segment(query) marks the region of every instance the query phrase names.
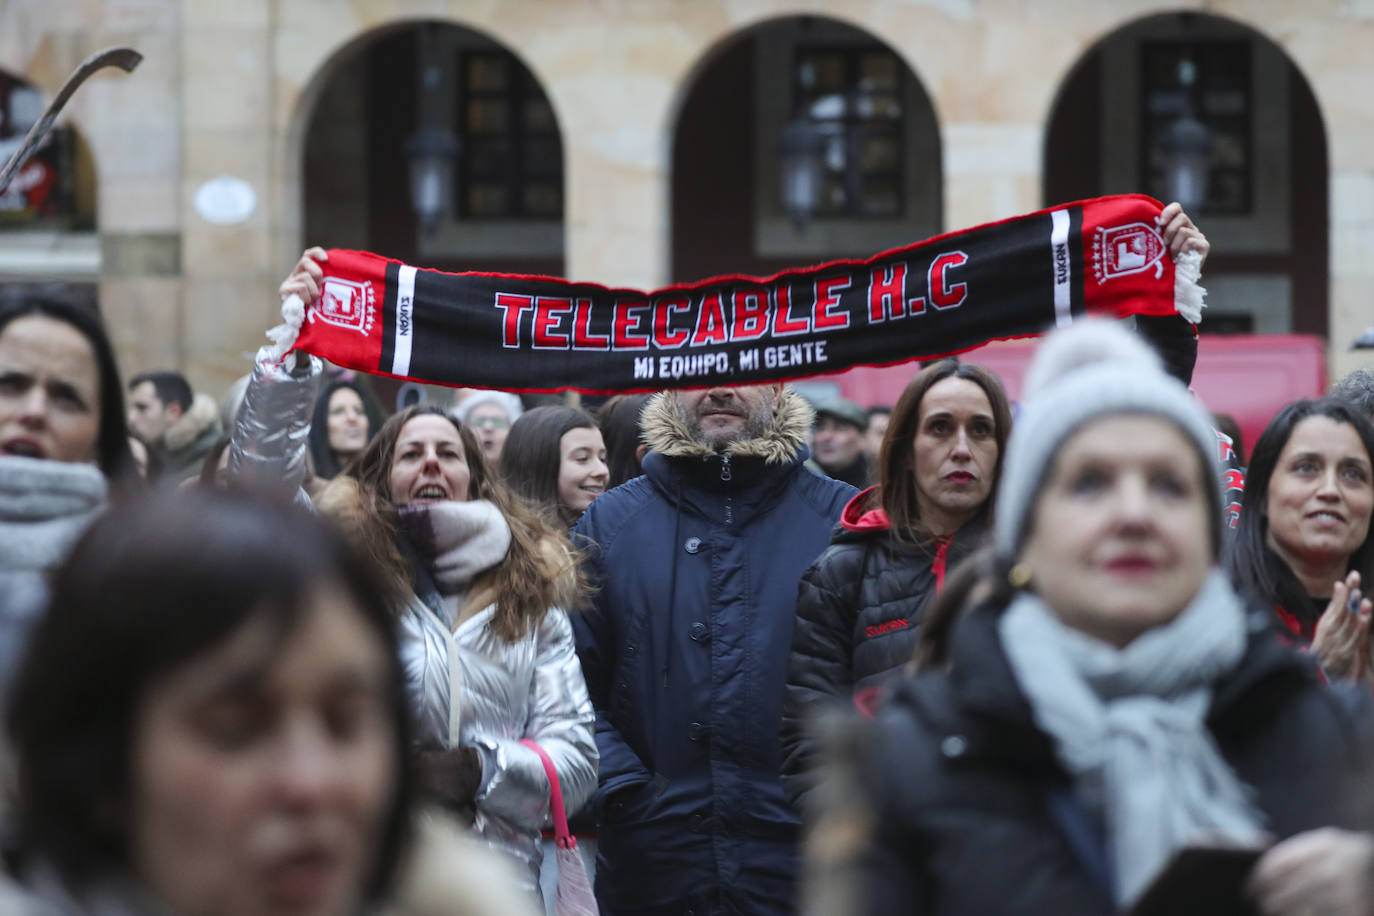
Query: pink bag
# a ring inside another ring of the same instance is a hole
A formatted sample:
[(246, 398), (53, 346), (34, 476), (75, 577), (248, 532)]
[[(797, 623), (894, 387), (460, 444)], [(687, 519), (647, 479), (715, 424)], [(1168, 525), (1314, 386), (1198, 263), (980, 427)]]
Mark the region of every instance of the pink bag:
[(576, 840), (570, 833), (558, 775), (549, 756), (536, 742), (523, 738), (520, 743), (533, 751), (540, 757), (550, 785), (550, 808), (555, 830), (556, 860), (558, 872), (555, 905), (558, 916), (599, 916), (599, 911), (582, 858), (576, 847)]

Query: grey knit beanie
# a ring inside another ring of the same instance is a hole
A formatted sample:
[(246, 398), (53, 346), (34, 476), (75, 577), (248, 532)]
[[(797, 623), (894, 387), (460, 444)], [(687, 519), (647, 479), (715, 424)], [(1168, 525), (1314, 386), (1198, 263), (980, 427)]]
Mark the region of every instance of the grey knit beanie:
[(1142, 413), (1172, 421), (1195, 446), (1208, 476), (1214, 552), (1221, 549), (1221, 498), (1217, 440), (1209, 417), (1187, 389), (1164, 371), (1158, 356), (1134, 335), (1117, 324), (1090, 320), (1050, 334), (1037, 352), (1026, 377), (1022, 411), (1011, 432), (996, 502), (995, 541), (999, 554), (1014, 559), (1024, 545), (1030, 515), (1059, 448), (1074, 433), (1090, 421), (1112, 414)]
[(522, 403), (519, 397), (512, 393), (497, 390), (483, 389), (474, 392), (453, 408), (452, 413), (460, 424), (466, 424), (468, 416), (475, 407), (485, 404), (494, 404), (501, 407), (507, 414), (511, 424), (522, 414)]

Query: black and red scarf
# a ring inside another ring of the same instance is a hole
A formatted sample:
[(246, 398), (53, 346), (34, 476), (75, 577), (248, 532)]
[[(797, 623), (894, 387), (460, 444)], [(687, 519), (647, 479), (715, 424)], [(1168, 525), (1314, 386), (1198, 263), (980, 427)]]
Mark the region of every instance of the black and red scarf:
[(479, 272), (451, 273), (414, 267), (367, 252), (330, 249), (321, 298), (307, 310), (294, 346), (355, 370), (424, 382), (519, 391), (627, 392), (778, 381), (843, 370), (858, 365), (884, 365), (959, 353), (992, 340), (1031, 336), (1086, 316), (1183, 315), (1195, 323), (1200, 317), (1196, 286), (1177, 276), (1155, 221), (1163, 206), (1148, 196), (1124, 195), (1072, 203), (942, 236), (862, 260), (834, 261), (765, 278), (727, 276), (646, 293), (554, 278)]

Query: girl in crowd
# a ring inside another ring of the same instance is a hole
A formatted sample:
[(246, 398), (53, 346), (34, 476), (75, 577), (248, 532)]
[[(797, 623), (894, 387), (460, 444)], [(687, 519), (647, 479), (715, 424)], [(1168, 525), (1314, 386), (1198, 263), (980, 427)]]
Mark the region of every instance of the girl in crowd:
[(18, 762), (19, 855), (9, 868), (34, 895), (63, 913), (350, 914), (384, 894), (403, 841), (409, 799), (403, 678), (390, 614), (365, 564), (308, 514), (274, 509), (217, 491), (197, 489), (176, 494), (159, 493), (109, 513), (91, 527), (56, 576), (51, 606), (36, 627), (14, 689), (8, 724)]
[(1374, 546), (1369, 531), (1374, 499), (1374, 428), (1365, 416), (1343, 401), (1328, 398), (1291, 403), (1276, 415), (1255, 444), (1247, 473), (1246, 502), (1227, 561), (1236, 586), (1263, 607), (1272, 608), (1296, 642), (1310, 646), (1328, 676), (1364, 680), (1374, 679), (1370, 656), (1370, 601), (1361, 597), (1361, 577), (1374, 572)]
[[(387, 575), (389, 604), (400, 625), (400, 651), (418, 731), (413, 749), (422, 790), (471, 820), (476, 832), (523, 864), (526, 890), (537, 895), (541, 828), (549, 813), (550, 785), (537, 754), (519, 742), (533, 739), (553, 758), (568, 810), (579, 808), (595, 788), (597, 755), (593, 732), (594, 716), (575, 652), (566, 608), (579, 600), (583, 585), (565, 534), (550, 527), (490, 472), (475, 437), (434, 406), (406, 408), (388, 420), (361, 454), (318, 495), (317, 508), (354, 535)], [(231, 470), (279, 480), (295, 491), (304, 475), (301, 447), (320, 362), (298, 353), (293, 367), (271, 365), (260, 357), (239, 414), (231, 448)], [(311, 248), (280, 288), (283, 298), (297, 292), (307, 304), (318, 297), (325, 252)]]
[(818, 701), (849, 696), (882, 683), (911, 659), (925, 608), (942, 587), (945, 573), (976, 546), (985, 533), (1011, 422), (1010, 408), (1001, 382), (984, 368), (947, 359), (923, 368), (905, 388), (892, 414), (879, 454), (880, 485), (861, 492), (847, 505), (829, 547), (801, 579), (782, 729), (784, 787), (798, 804), (813, 783), (814, 742), (809, 736), (809, 719)]
[(327, 384), (316, 400), (310, 424), (309, 450), (312, 472), (318, 480), (329, 480), (336, 476), (348, 461), (359, 454), (383, 423), (383, 417), (369, 391), (355, 381), (339, 380)]
[(551, 405), (538, 407), (524, 413), (511, 427), (500, 462), (501, 475), (511, 488), (545, 515), (550, 524), (570, 528), (595, 498), (605, 491), (608, 477), (605, 443), (593, 417), (581, 408)]
[(93, 518), (104, 509), (110, 491), (132, 486), (137, 474), (129, 444), (123, 398), (123, 386), (106, 332), (95, 312), (62, 301), (29, 298), (0, 305), (0, 696), (11, 676), (28, 627), (48, 600), (47, 575)]
[(641, 463), (648, 448), (643, 442), (640, 426), (640, 417), (651, 396), (647, 394), (617, 395), (608, 399), (597, 411), (597, 419), (606, 445), (608, 472), (606, 489), (612, 489), (643, 473)]
[[(1374, 883), (1374, 841), (1366, 834), (1326, 826), (1361, 826), (1355, 784), (1368, 774), (1368, 696), (1322, 686), (1305, 658), (1274, 640), (1269, 607), (1247, 608), (1217, 564), (1221, 527), (1214, 431), (1189, 392), (1162, 372), (1157, 357), (1119, 327), (1088, 323), (1051, 337), (1036, 357), (1044, 387), (1030, 391), (1010, 443), (997, 497), (994, 548), (961, 568), (927, 616), (919, 650), (922, 673), (898, 687), (876, 724), (859, 784), (871, 797), (872, 835), (861, 860), (867, 913), (1103, 913), (1129, 910), (1183, 846), (1205, 843), (1268, 849), (1233, 896), (1250, 895), (1265, 914), (1362, 913)], [(1102, 362), (1057, 373), (1063, 354), (1083, 350), (1099, 352)]]

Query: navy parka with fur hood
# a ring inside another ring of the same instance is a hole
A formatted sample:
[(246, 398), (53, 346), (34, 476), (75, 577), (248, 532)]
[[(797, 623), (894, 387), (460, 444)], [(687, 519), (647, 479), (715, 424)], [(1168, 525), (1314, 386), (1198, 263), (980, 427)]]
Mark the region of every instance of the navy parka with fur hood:
[(799, 577), (828, 544), (830, 532), (854, 488), (807, 471), (804, 437), (812, 412), (799, 395), (783, 388), (773, 424), (762, 437), (733, 443), (720, 455), (692, 439), (669, 393), (651, 399), (641, 421), (651, 452), (644, 461), (645, 474), (596, 499), (573, 529), (597, 591), (590, 609), (573, 617), (582, 666), (596, 711), (600, 766), (597, 895), (605, 914), (790, 913), (792, 907), (799, 822), (780, 785), (779, 729)]

